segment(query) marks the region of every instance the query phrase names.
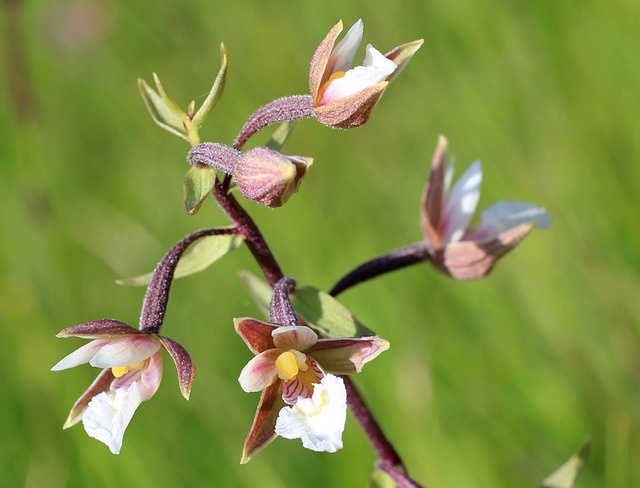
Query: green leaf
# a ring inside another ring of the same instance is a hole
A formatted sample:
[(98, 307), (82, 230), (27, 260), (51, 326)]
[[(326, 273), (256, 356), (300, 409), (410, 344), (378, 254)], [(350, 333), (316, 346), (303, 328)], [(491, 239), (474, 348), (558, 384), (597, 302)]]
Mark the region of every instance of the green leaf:
[(240, 271), (239, 274), (240, 279), (247, 288), (258, 307), (265, 317), (269, 317), (270, 302), (272, 294), (272, 288), (264, 281), (248, 271)]
[(397, 488), (397, 485), (393, 479), (386, 472), (376, 467), (369, 481), (368, 488)]
[(223, 43), (221, 43), (220, 50), (222, 61), (221, 66), (210, 91), (207, 97), (191, 121), (196, 128), (203, 124), (209, 114), (213, 109), (222, 95), (228, 74), (228, 56), (227, 51)]
[(278, 152), (285, 143), (292, 131), (295, 123), (294, 121), (286, 121), (281, 123), (278, 127), (273, 133), (270, 139), (266, 142), (266, 147), (267, 147)]
[[(349, 310), (328, 294), (309, 286), (296, 287), (296, 293), (291, 296), (291, 303), (296, 313), (310, 326), (315, 329), (324, 337), (356, 337), (375, 336), (376, 334), (366, 327), (351, 314)], [(260, 310), (268, 317), (272, 290), (266, 282), (247, 271), (240, 271), (240, 278), (247, 288)]]
[(375, 336), (376, 334), (365, 326), (353, 316), (350, 311), (330, 295), (315, 288), (307, 286), (296, 287), (296, 292), (291, 298), (293, 308), (308, 324), (316, 329), (325, 337), (352, 337)]
[(140, 93), (147, 108), (154, 122), (161, 127), (169, 132), (182, 138), (185, 138), (184, 132), (183, 122), (186, 118), (186, 114), (170, 99), (164, 90), (160, 81), (156, 74), (153, 74), (159, 93), (155, 91), (142, 79), (138, 79), (138, 85)]
[[(203, 270), (227, 254), (239, 247), (244, 239), (242, 235), (212, 235), (200, 239), (197, 243), (193, 245), (191, 250), (182, 257), (178, 263), (174, 276), (174, 278), (180, 278), (194, 274)], [(117, 284), (129, 286), (139, 286), (148, 285), (154, 272), (151, 272), (143, 275), (115, 281)]]
[(541, 483), (541, 488), (572, 488), (578, 476), (584, 467), (590, 451), (591, 443), (590, 439), (587, 439), (581, 446), (577, 452), (564, 464)]
[(195, 215), (200, 208), (205, 198), (209, 195), (213, 188), (215, 181), (215, 170), (207, 166), (198, 167), (193, 165), (187, 172), (184, 179), (183, 190), (184, 205), (186, 210), (189, 215)]

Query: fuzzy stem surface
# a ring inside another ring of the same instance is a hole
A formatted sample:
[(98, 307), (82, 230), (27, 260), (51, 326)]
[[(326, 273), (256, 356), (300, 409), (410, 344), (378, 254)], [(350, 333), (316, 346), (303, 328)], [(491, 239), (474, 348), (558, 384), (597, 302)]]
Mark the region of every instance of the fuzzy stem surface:
[(181, 256), (192, 243), (205, 236), (237, 234), (237, 228), (212, 228), (194, 232), (181, 240), (167, 252), (155, 269), (145, 295), (141, 312), (139, 324), (139, 330), (154, 334), (158, 334), (163, 323), (167, 305), (176, 267)]

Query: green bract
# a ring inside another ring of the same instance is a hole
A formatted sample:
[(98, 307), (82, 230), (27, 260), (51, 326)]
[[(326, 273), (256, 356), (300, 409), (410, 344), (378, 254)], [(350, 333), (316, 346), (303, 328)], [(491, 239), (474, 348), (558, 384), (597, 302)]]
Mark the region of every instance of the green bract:
[[(291, 296), (291, 303), (296, 313), (311, 327), (320, 333), (324, 337), (362, 337), (375, 336), (376, 334), (365, 326), (345, 307), (333, 297), (328, 294), (310, 286), (302, 286), (296, 288), (295, 294)], [(240, 278), (248, 289), (260, 310), (268, 317), (268, 314), (272, 291), (268, 284), (247, 271), (240, 272)]]
[[(179, 261), (175, 271), (174, 278), (180, 278), (194, 274), (205, 269), (215, 262), (240, 246), (244, 239), (244, 236), (238, 235), (212, 235), (200, 239), (200, 241), (193, 245), (192, 250), (184, 255)], [(152, 277), (153, 273), (146, 273), (146, 274), (116, 281), (117, 284), (131, 286), (139, 286), (148, 285)]]
[(212, 167), (204, 166), (200, 167), (196, 166), (191, 166), (185, 175), (183, 187), (183, 197), (185, 209), (189, 215), (195, 215), (200, 208), (204, 200), (211, 192), (215, 183), (215, 171)]

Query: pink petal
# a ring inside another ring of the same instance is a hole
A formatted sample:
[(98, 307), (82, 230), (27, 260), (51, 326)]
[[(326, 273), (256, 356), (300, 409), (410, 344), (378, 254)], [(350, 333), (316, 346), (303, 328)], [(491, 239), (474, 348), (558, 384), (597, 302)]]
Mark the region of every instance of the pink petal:
[(275, 347), (271, 333), (278, 328), (278, 326), (252, 318), (234, 318), (234, 324), (236, 331), (255, 355)]
[(383, 81), (337, 101), (323, 105), (314, 106), (314, 114), (317, 120), (323, 124), (332, 127), (346, 129), (360, 126), (366, 122), (370, 116), (373, 109), (380, 99), (389, 82)]
[(328, 339), (320, 339), (317, 344), (308, 350), (307, 353), (317, 360), (325, 371), (337, 374), (353, 374), (361, 371), (364, 365), (389, 348), (389, 343), (385, 340), (376, 336), (374, 337)]
[(277, 370), (275, 362), (281, 352), (277, 349), (272, 349), (261, 353), (250, 360), (241, 372), (238, 380), (242, 388), (246, 392), (253, 392), (263, 390), (274, 382), (277, 377)]
[(431, 168), (428, 181), (423, 191), (422, 197), (421, 220), (422, 227), (426, 243), (432, 251), (442, 246), (440, 228), (443, 217), (446, 190), (445, 181), (445, 176), (447, 168), (446, 161), (448, 144), (447, 139), (440, 134), (436, 148), (432, 157)]
[(50, 370), (53, 371), (58, 371), (74, 367), (89, 362), (99, 352), (101, 348), (110, 343), (111, 339), (96, 339), (84, 345), (62, 359)]
[(196, 369), (188, 352), (181, 345), (174, 341), (160, 335), (158, 338), (172, 358), (176, 367), (178, 374), (178, 379), (181, 392), (184, 397), (188, 400), (190, 395), (191, 387), (196, 374)]
[(272, 331), (272, 336), (275, 347), (284, 350), (293, 349), (299, 351), (304, 351), (313, 346), (318, 340), (318, 336), (311, 328), (304, 326), (281, 326)]
[(482, 179), (482, 172), (480, 160), (472, 164), (458, 180), (449, 194), (447, 195), (442, 224), (441, 236), (444, 243), (451, 243), (456, 242), (461, 239), (477, 206), (480, 194), (480, 186)]
[(487, 275), (499, 259), (511, 250), (524, 239), (533, 228), (534, 224), (530, 223), (521, 225), (503, 232), (496, 238), (480, 242), (472, 241), (463, 241), (448, 245), (433, 256), (432, 261), (436, 267), (457, 280), (474, 280), (479, 279)]
[(275, 428), (277, 417), (280, 410), (284, 405), (281, 396), (280, 381), (266, 388), (262, 393), (254, 418), (252, 425), (244, 443), (240, 464), (246, 464), (256, 453), (267, 445), (276, 437)]
[(87, 322), (63, 329), (56, 336), (62, 338), (74, 336), (88, 339), (123, 336), (130, 335), (140, 335), (144, 333), (128, 324), (118, 321), (110, 319), (102, 319), (100, 320)]
[(159, 387), (161, 382), (163, 369), (162, 359), (162, 355), (161, 351), (159, 351), (151, 356), (149, 366), (142, 372), (140, 384), (141, 382), (140, 389), (144, 400), (148, 400), (155, 394)]
[(90, 361), (90, 364), (95, 367), (106, 368), (133, 365), (148, 358), (159, 350), (161, 345), (158, 339), (154, 336), (145, 334), (140, 336), (132, 336), (124, 338), (114, 339), (110, 341), (100, 349)]
[(342, 21), (339, 21), (329, 32), (321, 42), (316, 49), (310, 63), (309, 80), (310, 91), (315, 103), (321, 86), (329, 76), (327, 68), (329, 59), (331, 55), (335, 42), (343, 27)]

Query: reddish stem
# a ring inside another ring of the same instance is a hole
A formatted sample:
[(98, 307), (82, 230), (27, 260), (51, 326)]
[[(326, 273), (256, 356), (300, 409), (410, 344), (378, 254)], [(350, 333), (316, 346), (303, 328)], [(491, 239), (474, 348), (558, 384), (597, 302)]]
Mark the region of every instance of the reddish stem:
[(245, 237), (247, 246), (253, 255), (270, 285), (273, 288), (280, 279), (284, 277), (279, 265), (273, 255), (259, 229), (253, 220), (242, 206), (238, 202), (233, 195), (227, 192), (223, 183), (217, 182), (214, 187), (212, 193), (217, 202), (226, 214), (236, 225), (239, 233)]

